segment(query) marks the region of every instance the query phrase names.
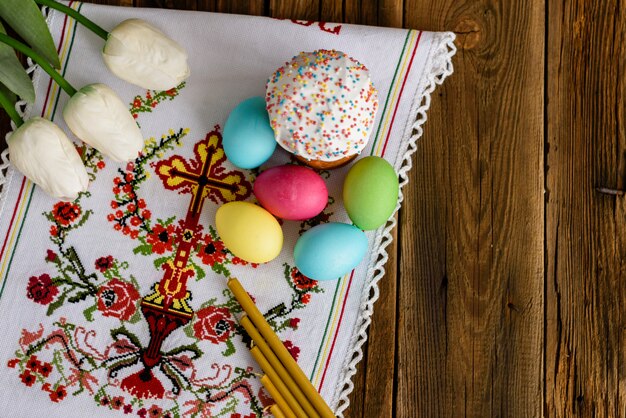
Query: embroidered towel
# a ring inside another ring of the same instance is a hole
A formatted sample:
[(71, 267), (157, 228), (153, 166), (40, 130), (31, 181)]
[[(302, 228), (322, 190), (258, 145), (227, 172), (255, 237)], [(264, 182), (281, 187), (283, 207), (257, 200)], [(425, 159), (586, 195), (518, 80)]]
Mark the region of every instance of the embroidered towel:
[[(230, 111), (245, 98), (263, 95), (267, 76), (297, 53), (324, 48), (341, 50), (366, 65), (379, 92), (380, 107), (370, 140), (362, 155), (381, 155), (393, 165), (404, 185), (432, 92), (452, 72), (453, 34), (193, 12), (122, 8), (72, 2), (67, 3), (109, 30), (126, 18), (141, 18), (151, 22), (187, 49), (192, 76), (184, 83), (166, 92), (145, 91), (117, 79), (106, 70), (101, 58), (102, 40), (63, 15), (51, 10), (48, 19), (62, 62), (62, 73), (76, 87), (95, 82), (107, 83), (127, 102), (145, 137), (144, 154), (129, 164), (116, 164), (84, 145), (79, 147), (91, 178), (90, 190), (73, 203), (55, 202), (9, 166), (0, 200), (0, 369), (0, 409), (16, 417), (118, 416), (163, 417), (259, 417), (270, 401), (259, 382), (260, 370), (248, 352), (238, 320), (242, 312), (225, 285), (229, 275), (239, 278), (312, 382), (339, 417), (348, 405), (352, 376), (359, 360), (383, 268), (393, 222), (367, 234), (371, 251), (355, 270), (339, 280), (317, 283), (299, 274), (291, 252), (300, 233), (323, 221), (350, 222), (342, 204), (342, 182), (350, 166), (322, 173), (330, 194), (329, 206), (317, 218), (302, 222), (283, 221), (284, 247), (278, 258), (264, 265), (249, 264), (230, 253), (216, 234), (214, 215), (220, 205), (231, 200), (254, 200), (251, 187), (259, 170), (239, 170), (227, 161), (221, 147), (221, 130)], [(42, 71), (34, 70), (37, 103), (26, 113), (50, 118), (67, 131), (60, 114), (68, 98)], [(157, 320), (163, 301), (163, 289), (157, 285), (168, 271), (177, 273), (163, 285), (177, 295), (165, 322)], [(279, 147), (262, 169), (295, 161)]]

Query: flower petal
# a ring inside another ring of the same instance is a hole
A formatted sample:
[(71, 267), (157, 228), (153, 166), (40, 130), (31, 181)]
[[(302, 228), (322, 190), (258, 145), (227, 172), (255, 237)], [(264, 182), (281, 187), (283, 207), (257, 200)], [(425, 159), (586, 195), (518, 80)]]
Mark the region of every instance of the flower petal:
[(165, 35), (155, 27), (140, 19), (130, 19), (121, 23), (111, 31), (102, 53), (104, 61), (110, 71), (120, 78), (131, 83), (147, 89), (158, 90), (166, 90), (177, 86), (190, 75), (186, 51), (179, 45)]
[(38, 117), (33, 117), (27, 121), (7, 138), (11, 161), (15, 167), (51, 196), (67, 201), (75, 200), (79, 193), (87, 190), (89, 180), (86, 170), (78, 153), (72, 143), (58, 126), (48, 120)]
[(143, 138), (140, 130), (126, 106), (112, 89), (103, 84), (91, 84), (80, 89), (68, 102), (63, 110), (63, 116), (67, 125), (74, 134), (85, 142), (116, 161), (130, 161), (136, 158), (143, 147)]

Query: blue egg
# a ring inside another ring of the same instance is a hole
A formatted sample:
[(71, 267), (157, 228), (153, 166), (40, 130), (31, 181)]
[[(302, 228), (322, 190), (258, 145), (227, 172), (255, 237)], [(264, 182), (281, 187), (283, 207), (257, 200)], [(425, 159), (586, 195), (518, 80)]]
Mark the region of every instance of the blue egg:
[(304, 233), (298, 240), (294, 249), (294, 257), (296, 266), (303, 275), (315, 280), (331, 280), (340, 278), (355, 268), (361, 261), (367, 252), (368, 248), (368, 241), (364, 232), (355, 226), (342, 223), (329, 223), (316, 226)]
[(268, 160), (275, 150), (276, 144), (273, 130), (270, 124), (269, 117), (265, 107), (265, 99), (261, 97), (252, 97), (238, 104), (231, 112), (225, 124), (223, 134), (223, 147), (229, 161), (239, 168), (250, 169), (258, 167)]

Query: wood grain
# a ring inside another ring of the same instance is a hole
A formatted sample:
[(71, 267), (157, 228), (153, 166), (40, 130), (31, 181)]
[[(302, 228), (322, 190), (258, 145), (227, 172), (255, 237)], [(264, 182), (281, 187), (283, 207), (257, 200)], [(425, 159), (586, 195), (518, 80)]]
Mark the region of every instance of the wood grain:
[(308, 20), (320, 20), (321, 0), (296, 0), (290, 1), (274, 0), (270, 0), (269, 5), (269, 16), (277, 18)]
[(439, 30), (465, 26), (476, 28), (471, 39), (459, 39), (460, 51), (455, 60), (455, 73), (438, 91), (409, 182), (414, 193), (408, 193), (401, 216), (397, 369), (397, 416), (538, 417), (542, 412), (543, 265), (543, 82), (544, 8), (541, 2), (511, 1), (502, 2), (450, 0), (434, 3), (410, 0), (406, 2), (405, 25)]
[(625, 301), (624, 277), (626, 246), (625, 208), (624, 198), (597, 193), (596, 187), (624, 188), (626, 161), (626, 141), (624, 129), (624, 105), (626, 52), (623, 45), (626, 32), (626, 15), (622, 5), (614, 1), (590, 2), (581, 1), (565, 2), (549, 1), (548, 12), (547, 127), (546, 242), (547, 255), (546, 272), (546, 417), (626, 417), (625, 357), (624, 353)]

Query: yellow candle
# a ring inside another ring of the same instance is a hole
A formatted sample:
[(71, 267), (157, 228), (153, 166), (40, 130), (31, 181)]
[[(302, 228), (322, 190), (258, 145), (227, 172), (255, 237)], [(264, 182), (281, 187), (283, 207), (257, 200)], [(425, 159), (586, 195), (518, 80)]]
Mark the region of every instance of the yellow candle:
[(286, 418), (286, 417), (278, 406), (277, 404), (270, 406), (270, 413), (276, 418)]
[(264, 375), (261, 379), (262, 384), (270, 395), (274, 400), (279, 407), (281, 412), (285, 417), (292, 418), (296, 418), (296, 415), (291, 410), (284, 399), (276, 388), (272, 383), (268, 377)]
[(279, 377), (296, 399), (308, 417), (315, 418), (319, 418), (319, 415), (313, 407), (299, 387), (296, 384), (293, 379), (276, 356), (247, 316), (243, 316), (240, 321), (240, 323), (270, 364)]
[(308, 418), (307, 414), (303, 410), (291, 393), (259, 349), (255, 346), (249, 350), (265, 374), (271, 381), (282, 396), (295, 415), (299, 418)]
[(335, 418), (335, 416), (323, 399), (299, 367), (289, 352), (274, 332), (243, 287), (235, 277), (228, 280), (228, 286), (241, 306), (278, 358), (318, 412), (321, 417), (326, 418)]

